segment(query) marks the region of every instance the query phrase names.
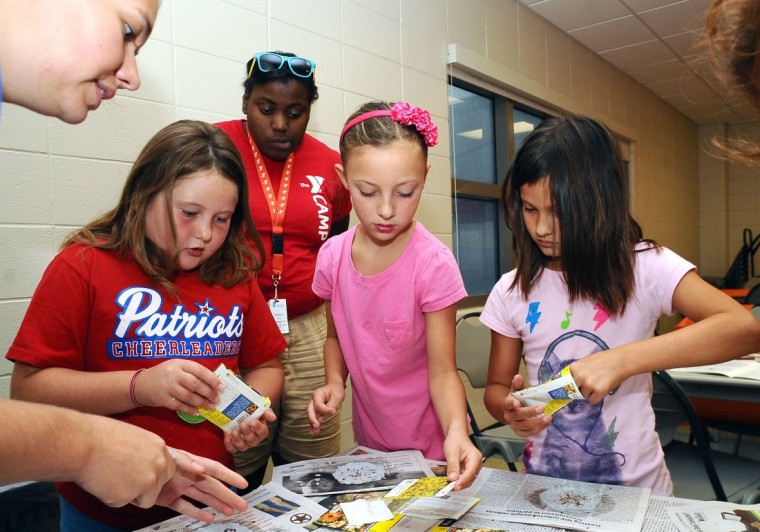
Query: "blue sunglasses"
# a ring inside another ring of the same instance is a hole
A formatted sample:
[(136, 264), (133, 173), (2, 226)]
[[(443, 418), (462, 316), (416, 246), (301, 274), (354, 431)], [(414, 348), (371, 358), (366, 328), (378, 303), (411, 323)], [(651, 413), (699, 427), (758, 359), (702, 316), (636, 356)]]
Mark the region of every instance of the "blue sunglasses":
[(308, 78), (313, 75), (316, 67), (316, 63), (309, 59), (301, 57), (295, 57), (285, 56), (275, 53), (268, 52), (264, 53), (258, 53), (255, 55), (248, 73), (249, 78), (253, 71), (254, 65), (257, 65), (261, 72), (268, 72), (280, 69), (286, 64), (293, 75), (302, 78)]

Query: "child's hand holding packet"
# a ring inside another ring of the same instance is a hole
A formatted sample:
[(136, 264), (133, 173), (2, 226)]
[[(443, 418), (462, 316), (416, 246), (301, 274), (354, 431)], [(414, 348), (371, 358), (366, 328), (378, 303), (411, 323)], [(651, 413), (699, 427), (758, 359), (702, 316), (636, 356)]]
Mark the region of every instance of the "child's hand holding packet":
[(555, 413), (568, 404), (571, 400), (584, 399), (570, 372), (570, 366), (565, 366), (561, 371), (559, 375), (541, 384), (511, 393), (525, 406), (544, 406), (544, 414), (551, 415)]
[(257, 393), (224, 365), (220, 365), (214, 373), (222, 381), (224, 388), (215, 409), (199, 408), (199, 414), (221, 428), (226, 432), (230, 432), (244, 420), (248, 418), (258, 419), (269, 407), (271, 403), (270, 399)]

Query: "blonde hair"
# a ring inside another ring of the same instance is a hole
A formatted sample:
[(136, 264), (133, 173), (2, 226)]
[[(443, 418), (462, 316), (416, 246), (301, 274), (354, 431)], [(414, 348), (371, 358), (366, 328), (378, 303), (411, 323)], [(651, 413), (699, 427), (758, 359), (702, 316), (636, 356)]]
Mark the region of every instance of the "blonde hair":
[[(346, 130), (340, 142), (339, 148), (342, 160), (345, 162), (350, 151), (363, 146), (382, 147), (399, 140), (413, 142), (419, 145), (425, 158), (427, 159), (428, 149), (424, 136), (413, 126), (401, 124), (390, 116), (376, 116), (362, 121)], [(362, 105), (346, 120), (346, 124), (364, 114), (380, 110), (390, 110), (395, 104), (391, 102), (379, 101), (371, 101)]]

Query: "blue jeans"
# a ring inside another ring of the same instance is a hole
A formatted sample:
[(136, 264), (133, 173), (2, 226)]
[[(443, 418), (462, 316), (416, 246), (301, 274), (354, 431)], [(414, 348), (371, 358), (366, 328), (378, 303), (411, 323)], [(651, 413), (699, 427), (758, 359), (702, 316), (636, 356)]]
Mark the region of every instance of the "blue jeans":
[(60, 499), (60, 532), (126, 532), (126, 529), (118, 528), (101, 523), (87, 516), (72, 506), (62, 496)]

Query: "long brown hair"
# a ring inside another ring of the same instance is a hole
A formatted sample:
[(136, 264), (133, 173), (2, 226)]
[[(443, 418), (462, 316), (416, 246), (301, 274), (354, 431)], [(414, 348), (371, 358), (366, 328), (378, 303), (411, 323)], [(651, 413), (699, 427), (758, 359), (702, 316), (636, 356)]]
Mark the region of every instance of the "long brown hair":
[[(510, 289), (519, 287), (526, 299), (549, 261), (532, 239), (525, 226), (520, 188), (547, 177), (553, 205), (560, 225), (560, 266), (567, 284), (570, 301), (585, 299), (601, 303), (612, 315), (622, 314), (635, 287), (635, 245), (643, 240), (641, 227), (631, 215), (628, 185), (618, 142), (603, 124), (581, 115), (547, 118), (525, 139), (509, 168), (502, 192), (507, 226), (512, 232), (518, 272)], [(658, 246), (654, 241), (647, 240), (653, 246)]]
[[(237, 149), (227, 135), (217, 127), (200, 121), (181, 120), (162, 129), (143, 147), (128, 176), (120, 200), (115, 208), (68, 235), (61, 248), (77, 243), (117, 252), (132, 257), (151, 280), (176, 295), (177, 291), (171, 280), (177, 270), (177, 255), (176, 230), (171, 211), (172, 192), (177, 182), (192, 173), (205, 170), (216, 170), (238, 187), (238, 200), (230, 221), (229, 232), (219, 250), (199, 267), (200, 278), (209, 285), (218, 284), (227, 287), (250, 280), (263, 264), (264, 251), (260, 237), (253, 224), (248, 207), (248, 192), (246, 175)], [(172, 252), (164, 252), (146, 237), (146, 210), (152, 199), (164, 191), (167, 216), (174, 237)], [(256, 247), (255, 252), (248, 241), (248, 237)]]

